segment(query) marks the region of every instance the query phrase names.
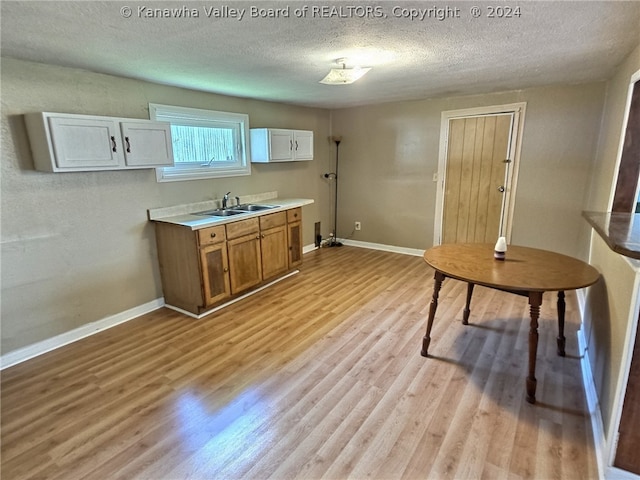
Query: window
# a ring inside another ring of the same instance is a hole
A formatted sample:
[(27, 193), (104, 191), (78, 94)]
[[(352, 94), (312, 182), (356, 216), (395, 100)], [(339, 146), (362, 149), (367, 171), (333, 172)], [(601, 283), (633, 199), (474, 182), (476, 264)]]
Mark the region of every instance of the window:
[(150, 118), (153, 120), (170, 122), (175, 165), (171, 167), (156, 168), (157, 180), (161, 182), (247, 175), (251, 174), (248, 149), (248, 140), (249, 126), (248, 115), (155, 104), (149, 104)]

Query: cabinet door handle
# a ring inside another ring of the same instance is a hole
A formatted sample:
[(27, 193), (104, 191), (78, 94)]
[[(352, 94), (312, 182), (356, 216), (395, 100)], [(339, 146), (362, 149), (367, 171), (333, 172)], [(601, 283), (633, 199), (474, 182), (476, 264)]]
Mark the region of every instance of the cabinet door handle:
[(296, 151), (298, 150), (298, 143), (299, 142), (295, 141)]
[(293, 142), (294, 141), (290, 140), (290, 150), (293, 150)]
[(262, 233), (261, 238), (265, 238), (265, 235), (263, 234)]
[(117, 146), (114, 135), (110, 137), (112, 146), (112, 152), (117, 152)]
[(227, 273), (229, 270), (226, 266), (223, 270), (224, 273)]
[(130, 144), (129, 137), (125, 137), (126, 147), (126, 149), (127, 153), (131, 153), (131, 146)]
[(260, 239), (260, 235), (257, 235), (256, 238), (256, 240), (259, 240)]

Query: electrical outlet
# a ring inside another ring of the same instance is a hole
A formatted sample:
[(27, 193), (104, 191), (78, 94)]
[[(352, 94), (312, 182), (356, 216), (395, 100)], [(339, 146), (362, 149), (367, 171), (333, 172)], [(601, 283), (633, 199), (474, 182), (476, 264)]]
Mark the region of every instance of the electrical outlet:
[(356, 231), (360, 231), (361, 229), (361, 222), (359, 221), (355, 221), (354, 227)]

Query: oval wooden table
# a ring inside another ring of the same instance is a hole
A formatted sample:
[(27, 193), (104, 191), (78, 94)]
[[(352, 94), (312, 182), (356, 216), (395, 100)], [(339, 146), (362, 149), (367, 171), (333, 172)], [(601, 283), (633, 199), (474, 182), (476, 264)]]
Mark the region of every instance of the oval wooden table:
[(528, 297), (530, 308), (529, 357), (529, 372), (526, 381), (527, 402), (535, 403), (536, 382), (535, 373), (538, 338), (538, 322), (543, 293), (549, 291), (557, 291), (558, 327), (559, 331), (557, 341), (559, 355), (565, 356), (564, 318), (565, 314), (565, 291), (578, 289), (594, 284), (599, 278), (599, 272), (587, 263), (565, 255), (538, 249), (509, 245), (505, 261), (495, 260), (493, 253), (494, 246), (490, 244), (445, 244), (428, 249), (423, 256), (426, 263), (435, 269), (435, 281), (425, 336), (424, 335), (421, 355), (427, 357), (431, 336), (430, 335), (438, 303), (438, 295), (445, 277), (452, 278), (468, 283), (467, 296), (462, 323), (466, 325), (470, 314), (470, 306), (474, 285), (479, 285)]

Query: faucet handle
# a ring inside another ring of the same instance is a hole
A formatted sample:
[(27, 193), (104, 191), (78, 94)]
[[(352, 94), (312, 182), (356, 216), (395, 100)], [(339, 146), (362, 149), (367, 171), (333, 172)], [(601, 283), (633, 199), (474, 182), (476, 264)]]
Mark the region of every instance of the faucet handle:
[(239, 206), (240, 204), (240, 198), (239, 196), (235, 196), (236, 204), (236, 206)]

